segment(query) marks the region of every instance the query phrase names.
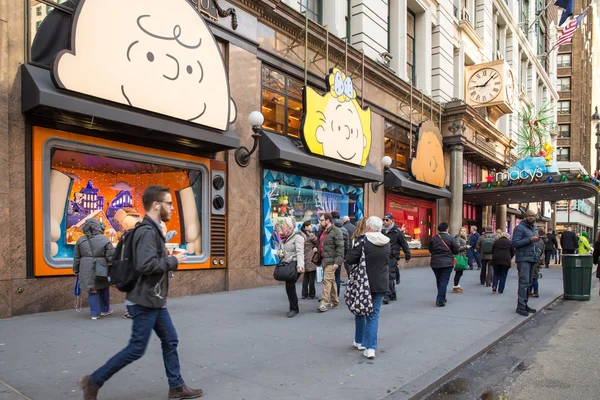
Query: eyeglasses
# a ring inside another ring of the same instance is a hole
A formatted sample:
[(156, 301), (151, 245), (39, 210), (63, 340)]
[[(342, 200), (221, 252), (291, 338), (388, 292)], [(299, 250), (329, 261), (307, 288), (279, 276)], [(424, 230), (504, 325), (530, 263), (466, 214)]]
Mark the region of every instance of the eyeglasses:
[(319, 222), (325, 222), (325, 219), (320, 219)]
[(383, 221), (390, 221), (390, 219), (384, 218)]

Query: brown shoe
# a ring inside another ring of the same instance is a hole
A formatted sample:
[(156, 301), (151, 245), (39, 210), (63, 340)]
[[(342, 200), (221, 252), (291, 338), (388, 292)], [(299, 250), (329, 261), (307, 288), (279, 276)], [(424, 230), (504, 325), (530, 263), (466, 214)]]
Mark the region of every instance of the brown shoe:
[(79, 380), (78, 385), (80, 389), (83, 393), (83, 400), (97, 400), (98, 390), (99, 392), (99, 387), (95, 384), (93, 382), (90, 375), (86, 375)]
[(203, 396), (203, 390), (199, 389), (192, 389), (188, 387), (184, 384), (185, 385), (175, 388), (169, 388), (168, 399), (194, 399)]

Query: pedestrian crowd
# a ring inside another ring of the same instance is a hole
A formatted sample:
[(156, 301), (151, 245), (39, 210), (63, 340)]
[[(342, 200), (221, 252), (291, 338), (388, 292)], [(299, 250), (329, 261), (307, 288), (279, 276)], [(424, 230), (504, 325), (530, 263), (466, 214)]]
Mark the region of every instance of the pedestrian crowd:
[[(133, 229), (124, 234), (115, 249), (104, 235), (105, 225), (94, 219), (87, 220), (82, 230), (85, 234), (75, 245), (73, 269), (81, 290), (87, 292), (92, 320), (112, 314), (109, 295), (109, 283), (126, 293), (126, 317), (133, 320), (129, 344), (94, 372), (80, 379), (79, 384), (84, 400), (96, 400), (100, 389), (115, 373), (143, 356), (153, 330), (161, 341), (164, 364), (169, 386), (168, 399), (192, 399), (202, 396), (203, 390), (189, 388), (182, 379), (178, 354), (178, 336), (166, 306), (171, 275), (186, 258), (185, 251), (167, 252), (165, 222), (170, 220), (173, 209), (170, 189), (159, 186), (149, 186), (141, 197), (146, 214)], [(299, 227), (293, 218), (282, 218), (280, 234), (279, 263), (275, 269), (274, 278), (284, 281), (289, 304), (288, 319), (300, 313), (296, 284), (303, 274), (301, 299), (318, 299), (317, 313), (340, 308), (341, 272), (343, 266), (348, 277), (343, 301), (355, 317), (355, 332), (353, 346), (369, 359), (375, 358), (381, 306), (397, 300), (397, 286), (401, 281), (398, 264), (402, 254), (407, 263), (412, 257), (402, 226), (395, 225), (393, 214), (360, 218), (354, 226), (347, 216), (340, 218), (339, 213), (322, 213), (317, 231), (309, 220)], [(537, 311), (528, 305), (529, 297), (539, 297), (539, 280), (544, 264), (548, 269), (551, 257), (556, 259), (559, 248), (555, 231), (547, 234), (536, 226), (536, 212), (527, 211), (524, 219), (514, 230), (512, 238), (505, 232), (487, 227), (481, 236), (475, 226), (470, 227), (470, 236), (464, 227), (453, 237), (446, 222), (440, 223), (429, 244), (430, 264), (435, 277), (437, 292), (435, 304), (439, 308), (447, 305), (447, 287), (454, 271), (453, 294), (465, 293), (459, 283), (465, 270), (473, 270), (475, 263), (480, 271), (480, 283), (498, 294), (504, 294), (508, 272), (515, 257), (519, 279), (516, 313), (526, 316)], [(560, 243), (563, 254), (587, 254), (592, 249), (584, 231), (579, 237), (569, 228), (561, 236)], [(594, 263), (600, 258), (600, 234), (594, 246)], [(322, 295), (317, 298), (315, 282), (322, 279)]]

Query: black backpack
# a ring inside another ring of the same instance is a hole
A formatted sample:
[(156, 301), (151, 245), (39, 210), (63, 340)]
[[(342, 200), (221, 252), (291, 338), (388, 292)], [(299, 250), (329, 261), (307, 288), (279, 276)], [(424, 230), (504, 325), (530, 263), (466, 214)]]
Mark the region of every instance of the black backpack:
[(134, 233), (141, 225), (138, 224), (134, 229), (131, 229), (123, 234), (120, 238), (115, 250), (112, 262), (112, 266), (109, 270), (110, 283), (116, 287), (120, 292), (129, 292), (133, 290), (140, 276), (140, 274), (134, 269)]

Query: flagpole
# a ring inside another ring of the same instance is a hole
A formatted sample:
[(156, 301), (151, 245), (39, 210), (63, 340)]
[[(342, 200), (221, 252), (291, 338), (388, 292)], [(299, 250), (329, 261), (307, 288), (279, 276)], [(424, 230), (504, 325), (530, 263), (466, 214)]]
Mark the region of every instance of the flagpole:
[(535, 25), (541, 16), (541, 15), (545, 13), (548, 8), (555, 4), (552, 2), (550, 2), (536, 17), (531, 25), (530, 24), (527, 30), (527, 33), (529, 33), (534, 25)]
[[(589, 6), (582, 10), (582, 11), (577, 17), (573, 17), (573, 19), (578, 17), (584, 13), (586, 13), (592, 5), (590, 4)], [(546, 57), (556, 48), (560, 46), (559, 44), (556, 44), (546, 53)], [(570, 43), (565, 43), (565, 45), (569, 44)], [(570, 40), (572, 41), (572, 37)]]

